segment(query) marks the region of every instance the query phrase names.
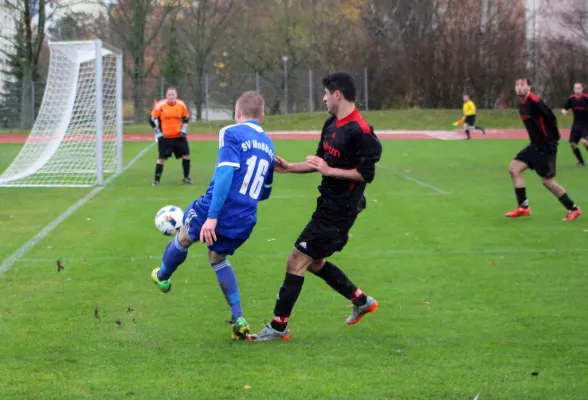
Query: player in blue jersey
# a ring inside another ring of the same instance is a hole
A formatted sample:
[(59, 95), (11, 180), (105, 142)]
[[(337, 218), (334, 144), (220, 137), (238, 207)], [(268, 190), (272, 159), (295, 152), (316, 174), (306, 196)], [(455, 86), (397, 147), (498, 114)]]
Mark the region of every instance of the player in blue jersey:
[(183, 225), (173, 241), (169, 243), (163, 256), (161, 267), (152, 271), (152, 280), (164, 294), (171, 290), (171, 277), (175, 270), (186, 260), (189, 246), (198, 241), (207, 244), (209, 261), (217, 276), (218, 281), (231, 310), (233, 329), (233, 339), (246, 339), (250, 331), (249, 326), (243, 315), (236, 276), (226, 257), (233, 254), (251, 235), (257, 220), (257, 203), (269, 198), (272, 188), (275, 152), (272, 141), (264, 132), (260, 125), (264, 117), (264, 100), (258, 92), (252, 91), (243, 94), (236, 103), (235, 114), (236, 124), (220, 129), (218, 159), (214, 175), (206, 194), (192, 203), (185, 211)]

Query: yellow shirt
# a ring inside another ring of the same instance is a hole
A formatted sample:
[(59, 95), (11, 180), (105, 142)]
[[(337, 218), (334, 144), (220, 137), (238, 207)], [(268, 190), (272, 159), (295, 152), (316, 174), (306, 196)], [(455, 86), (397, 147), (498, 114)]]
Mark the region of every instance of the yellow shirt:
[(476, 107), (473, 101), (469, 100), (470, 101), (464, 102), (463, 107), (463, 112), (464, 116), (471, 116), (476, 114)]

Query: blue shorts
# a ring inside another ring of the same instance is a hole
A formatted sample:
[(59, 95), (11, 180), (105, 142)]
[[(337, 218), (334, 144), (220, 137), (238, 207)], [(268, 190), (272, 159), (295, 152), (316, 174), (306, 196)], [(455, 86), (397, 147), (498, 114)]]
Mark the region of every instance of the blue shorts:
[[(246, 242), (247, 238), (243, 239), (236, 239), (230, 238), (217, 234), (216, 233), (217, 239), (208, 249), (220, 255), (233, 255), (238, 248)], [(202, 226), (205, 222), (196, 217), (196, 213), (190, 206), (184, 214), (183, 223), (191, 241), (196, 243), (200, 241), (200, 234)]]

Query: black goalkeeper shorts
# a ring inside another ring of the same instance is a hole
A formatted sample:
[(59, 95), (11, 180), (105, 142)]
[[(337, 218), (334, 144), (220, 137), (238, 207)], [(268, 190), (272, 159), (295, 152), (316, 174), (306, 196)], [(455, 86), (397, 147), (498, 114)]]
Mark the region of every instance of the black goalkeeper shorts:
[(158, 140), (159, 159), (167, 159), (174, 155), (176, 159), (178, 159), (186, 155), (190, 154), (188, 141), (186, 137), (180, 137), (176, 138), (165, 138)]

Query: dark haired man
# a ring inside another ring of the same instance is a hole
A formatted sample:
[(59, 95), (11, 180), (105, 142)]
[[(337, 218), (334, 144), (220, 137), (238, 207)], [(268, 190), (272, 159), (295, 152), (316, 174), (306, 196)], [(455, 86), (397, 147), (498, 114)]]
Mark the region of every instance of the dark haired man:
[(382, 147), (371, 126), (364, 120), (355, 106), (356, 88), (352, 77), (344, 73), (335, 73), (323, 79), (325, 94), (323, 99), (331, 115), (324, 124), (316, 155), (308, 156), (304, 162), (290, 163), (276, 155), (275, 170), (282, 173), (309, 173), (319, 171), (322, 176), (316, 210), (313, 214), (311, 220), (301, 233), (287, 262), (287, 272), (276, 301), (273, 320), (257, 334), (249, 336), (249, 341), (287, 340), (290, 336), (288, 322), (295, 303), (301, 291), (306, 270), (325, 280), (328, 285), (353, 303), (353, 312), (346, 322), (350, 325), (359, 322), (365, 314), (376, 311), (378, 303), (374, 298), (367, 296), (351, 282), (344, 272), (326, 259), (333, 254), (343, 249), (348, 239), (348, 233), (358, 215), (367, 206), (364, 194), (367, 183), (372, 182), (375, 176), (375, 166), (381, 155)]
[(577, 166), (581, 167), (585, 165), (584, 160), (578, 145), (581, 141), (588, 151), (588, 96), (582, 92), (584, 92), (583, 84), (577, 81), (574, 85), (574, 94), (569, 97), (561, 111), (564, 116), (568, 115), (568, 110), (572, 109), (573, 115), (573, 121), (569, 141), (572, 150), (578, 161)]
[(555, 181), (557, 148), (560, 137), (556, 118), (553, 112), (541, 99), (531, 92), (531, 81), (527, 78), (516, 79), (515, 90), (520, 99), (519, 112), (529, 136), (531, 144), (521, 150), (511, 162), (509, 169), (518, 203), (518, 207), (514, 210), (505, 214), (506, 217), (515, 218), (526, 216), (530, 216), (531, 212), (526, 194), (525, 180), (521, 174), (527, 169), (534, 169), (541, 178), (544, 186), (555, 195), (568, 211), (563, 221), (573, 221), (583, 213), (568, 196), (564, 188)]

